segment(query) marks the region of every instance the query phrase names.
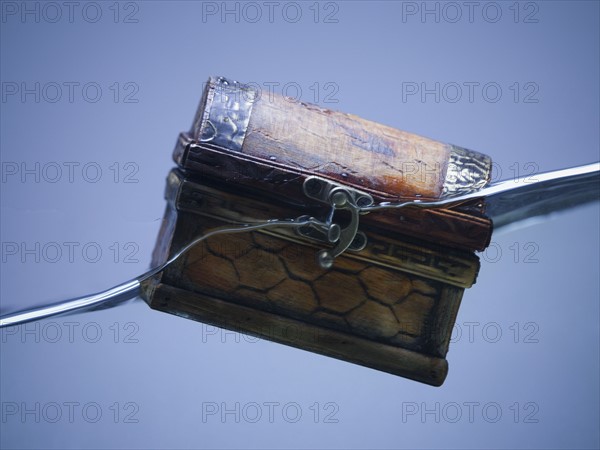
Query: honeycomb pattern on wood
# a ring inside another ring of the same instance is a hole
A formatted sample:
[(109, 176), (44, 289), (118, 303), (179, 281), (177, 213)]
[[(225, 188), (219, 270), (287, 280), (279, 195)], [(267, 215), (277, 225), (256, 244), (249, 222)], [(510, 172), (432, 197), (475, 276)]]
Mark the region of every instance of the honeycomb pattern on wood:
[(342, 256), (336, 260), (332, 269), (323, 270), (315, 262), (316, 249), (262, 233), (245, 233), (211, 238), (191, 250), (184, 264), (183, 272), (188, 288), (197, 292), (233, 301), (298, 319), (394, 345), (420, 349), (428, 338), (424, 330), (441, 292), (441, 283), (391, 269), (380, 267)]

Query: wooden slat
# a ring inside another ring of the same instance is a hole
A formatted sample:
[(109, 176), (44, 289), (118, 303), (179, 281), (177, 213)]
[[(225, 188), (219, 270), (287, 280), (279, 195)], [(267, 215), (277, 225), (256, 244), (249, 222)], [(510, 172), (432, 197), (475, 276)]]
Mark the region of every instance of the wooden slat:
[(387, 345), (312, 324), (240, 305), (161, 283), (153, 286), (147, 283), (144, 287), (146, 291), (146, 297), (150, 298), (149, 304), (152, 308), (223, 328), (244, 333), (379, 370), (439, 387), (445, 380), (448, 369), (447, 361), (443, 358), (434, 357), (395, 346)]

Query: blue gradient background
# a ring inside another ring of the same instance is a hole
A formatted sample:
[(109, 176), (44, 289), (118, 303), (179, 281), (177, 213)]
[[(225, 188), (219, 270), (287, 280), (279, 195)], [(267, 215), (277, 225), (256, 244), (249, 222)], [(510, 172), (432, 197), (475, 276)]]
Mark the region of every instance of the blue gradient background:
[[(163, 190), (177, 133), (189, 127), (206, 77), (218, 73), (241, 81), (299, 83), (305, 101), (315, 101), (311, 84), (333, 82), (338, 86), (337, 103), (319, 103), (392, 126), (490, 154), (505, 178), (512, 175), (510, 167), (534, 162), (542, 172), (599, 160), (599, 2), (536, 2), (538, 23), (514, 23), (510, 2), (498, 3), (504, 16), (495, 24), (479, 15), (453, 23), (415, 16), (402, 20), (403, 2), (337, 2), (336, 23), (314, 23), (310, 2), (300, 2), (303, 18), (292, 24), (276, 14), (271, 24), (265, 16), (257, 23), (212, 16), (202, 22), (202, 2), (136, 2), (138, 23), (113, 23), (113, 2), (101, 3), (103, 18), (90, 24), (76, 14), (73, 23), (5, 17), (1, 25), (1, 82), (98, 82), (104, 90), (98, 103), (87, 103), (79, 94), (72, 102), (22, 101), (15, 95), (1, 102), (0, 142), (2, 163), (97, 162), (105, 171), (97, 184), (83, 181), (49, 183), (11, 178), (1, 184), (1, 242), (59, 242), (98, 243), (106, 255), (97, 263), (61, 258), (57, 263), (25, 261), (4, 254), (1, 269), (1, 310), (6, 312), (104, 289), (146, 271), (164, 209)], [(450, 373), (443, 387), (434, 388), (368, 369), (264, 341), (253, 343), (232, 334), (215, 333), (201, 324), (152, 311), (141, 301), (110, 310), (46, 321), (67, 331), (65, 321), (78, 324), (72, 343), (65, 334), (55, 343), (33, 324), (28, 335), (3, 333), (0, 349), (0, 394), (2, 404), (99, 403), (103, 414), (100, 421), (90, 424), (77, 413), (72, 424), (64, 417), (55, 423), (29, 416), (5, 416), (0, 423), (0, 445), (4, 448), (599, 448), (599, 207), (595, 203), (534, 227), (493, 237), (494, 245), (503, 255), (486, 254), (476, 286), (466, 292), (457, 320), (462, 332), (449, 351)], [(467, 82), (498, 82), (504, 90), (502, 100), (491, 104), (478, 95), (473, 102), (420, 101), (416, 96), (402, 102), (402, 82)], [(256, 423), (232, 417), (202, 417), (202, 402), (299, 404), (304, 416), (296, 423), (288, 423), (278, 410), (272, 424), (264, 417)], [(402, 416), (407, 404), (440, 409), (455, 402), (499, 403), (503, 415), (495, 424), (484, 419), (480, 406), (471, 422), (464, 414), (455, 424), (445, 416)], [(137, 183), (115, 183), (107, 168), (115, 162), (138, 164)], [(508, 87), (515, 82), (538, 84), (537, 103), (514, 102)], [(109, 247), (113, 242), (138, 244), (137, 263), (114, 262)], [(139, 88), (137, 103), (114, 102), (109, 86), (133, 81)], [(493, 344), (481, 334), (484, 324), (497, 323), (503, 338)], [(86, 342), (80, 331), (91, 323), (104, 334), (97, 343)], [(326, 402), (337, 404), (336, 423), (323, 423)], [(127, 402), (137, 405), (136, 423), (122, 423)], [(524, 263), (528, 243), (537, 248), (537, 263)], [(529, 321), (535, 325), (537, 343), (525, 343)], [(316, 424), (310, 406), (317, 402), (322, 413)], [(121, 412), (116, 424), (110, 407), (117, 401)], [(471, 340), (467, 335), (470, 322), (479, 323)], [(523, 419), (537, 405), (534, 424)], [(122, 14), (133, 9), (124, 2), (118, 5)], [(334, 10), (323, 3), (318, 5), (322, 14)], [(517, 401), (520, 414), (516, 420), (511, 406)], [(124, 342), (131, 329), (137, 342)], [(514, 343), (514, 322), (521, 333)], [(522, 250), (514, 260), (514, 243)]]

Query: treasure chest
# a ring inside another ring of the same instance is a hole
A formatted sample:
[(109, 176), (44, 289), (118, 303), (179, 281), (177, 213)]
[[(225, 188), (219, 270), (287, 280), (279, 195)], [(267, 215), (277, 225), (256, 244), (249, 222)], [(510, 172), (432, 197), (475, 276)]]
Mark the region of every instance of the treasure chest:
[(490, 179), (491, 159), (483, 154), (431, 140), (353, 116), (269, 93), (261, 93), (257, 88), (217, 76), (208, 80), (191, 130), (179, 136), (173, 154), (177, 167), (168, 174), (166, 190), (167, 209), (153, 255), (154, 265), (162, 264), (193, 240), (216, 229), (230, 228), (237, 231), (245, 224), (269, 223), (276, 219), (290, 221), (290, 226), (255, 228), (251, 231), (215, 234), (199, 243), (143, 285), (143, 296), (151, 308), (223, 328), (233, 330), (437, 386), (442, 384), (449, 370), (446, 358), (452, 330), (464, 290), (474, 284), (480, 265), (475, 252), (488, 246), (493, 228), (479, 199), (443, 208), (393, 208), (377, 207), (409, 201), (432, 201), (483, 188)]

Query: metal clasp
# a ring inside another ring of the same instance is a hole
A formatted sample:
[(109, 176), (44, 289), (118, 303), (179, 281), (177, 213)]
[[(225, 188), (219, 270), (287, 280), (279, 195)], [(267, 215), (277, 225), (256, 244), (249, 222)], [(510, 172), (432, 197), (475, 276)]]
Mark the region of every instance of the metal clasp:
[[(308, 197), (331, 206), (331, 210), (322, 225), (310, 225), (298, 228), (297, 232), (303, 236), (323, 242), (335, 244), (333, 248), (329, 250), (322, 249), (317, 255), (318, 262), (321, 267), (326, 269), (331, 267), (335, 258), (347, 250), (360, 251), (366, 246), (367, 239), (365, 234), (358, 231), (360, 209), (373, 205), (373, 198), (368, 194), (352, 188), (315, 176), (311, 176), (304, 181), (303, 192)], [(350, 214), (350, 221), (343, 228), (338, 224), (333, 222), (336, 210), (347, 210)]]

